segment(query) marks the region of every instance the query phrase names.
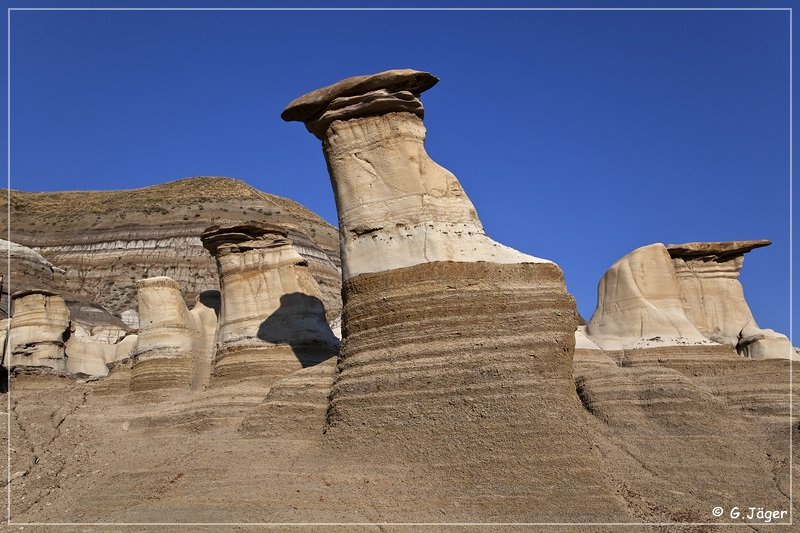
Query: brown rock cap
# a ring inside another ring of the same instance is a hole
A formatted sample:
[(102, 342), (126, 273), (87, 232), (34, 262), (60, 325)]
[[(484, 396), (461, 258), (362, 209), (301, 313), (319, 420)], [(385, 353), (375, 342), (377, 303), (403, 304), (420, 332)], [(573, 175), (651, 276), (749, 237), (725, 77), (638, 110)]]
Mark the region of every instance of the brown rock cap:
[(772, 244), (770, 240), (747, 240), (743, 241), (703, 242), (692, 242), (680, 244), (670, 244), (666, 245), (667, 250), (672, 258), (694, 259), (699, 258), (708, 258), (706, 260), (725, 261), (746, 253), (756, 248), (764, 247)]
[(394, 69), (370, 75), (353, 76), (301, 96), (290, 102), (281, 114), (282, 120), (307, 122), (316, 118), (323, 113), (330, 103), (337, 98), (355, 96), (382, 89), (392, 92), (406, 91), (417, 95), (434, 86), (440, 79), (429, 73), (410, 69)]
[(287, 230), (281, 226), (266, 223), (254, 222), (238, 223), (221, 224), (212, 226), (203, 231), (200, 237), (204, 247), (213, 254), (216, 254), (220, 246), (226, 244), (235, 244), (264, 239), (266, 235), (271, 235), (277, 239), (285, 239), (288, 235)]

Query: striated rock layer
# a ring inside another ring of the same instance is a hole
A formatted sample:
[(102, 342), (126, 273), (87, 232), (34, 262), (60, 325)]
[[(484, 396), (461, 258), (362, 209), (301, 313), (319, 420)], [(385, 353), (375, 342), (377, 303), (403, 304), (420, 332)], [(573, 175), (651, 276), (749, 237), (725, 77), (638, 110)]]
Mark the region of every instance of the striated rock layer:
[(133, 359), (130, 385), (132, 390), (141, 390), (171, 388), (201, 388), (207, 383), (208, 377), (209, 360), (212, 352), (213, 334), (216, 328), (216, 315), (214, 309), (205, 305), (200, 299), (191, 311), (185, 306), (178, 282), (166, 277), (158, 277), (138, 281), (140, 328), (135, 350), (132, 355)]
[(270, 382), (297, 369), (319, 363), (333, 355), (340, 345), (327, 323), (320, 289), (310, 273), (304, 258), (298, 254), (284, 229), (276, 226), (249, 223), (214, 226), (204, 231), (201, 237), (204, 245), (216, 259), (219, 272), (222, 297), (216, 354), (213, 364), (213, 379), (215, 384), (228, 380), (256, 380)]
[(64, 271), (56, 267), (34, 250), (16, 243), (0, 239), (0, 257), (9, 259), (3, 261), (2, 272), (0, 276), (0, 317), (8, 317), (10, 308), (10, 294), (26, 290), (54, 290), (63, 284)]
[[(65, 271), (56, 286), (33, 287), (15, 285), (14, 291), (25, 288), (49, 288), (62, 294), (71, 293), (103, 306), (117, 316), (137, 308), (135, 280), (168, 275), (180, 284), (186, 305), (191, 305), (201, 291), (218, 289), (216, 265), (203, 248), (199, 236), (204, 229), (223, 220), (260, 220), (280, 224), (286, 228), (298, 251), (308, 262), (310, 272), (320, 285), (326, 308), (333, 318), (339, 314), (341, 277), (338, 268), (338, 243), (336, 230), (315, 214), (290, 200), (261, 192), (234, 178), (198, 177), (132, 190), (41, 193), (10, 191), (10, 228), (12, 240), (35, 250), (51, 263)], [(3, 193), (0, 209), (5, 210), (6, 195)], [(0, 232), (8, 229), (0, 220)]]
[[(485, 511), (503, 509), (510, 517), (525, 515), (518, 502), (539, 510), (543, 517), (567, 516), (577, 521), (621, 516), (619, 501), (605, 480), (600, 459), (594, 452), (592, 438), (583, 430), (587, 418), (575, 393), (571, 363), (577, 318), (573, 299), (565, 292), (561, 270), (551, 264), (436, 263), (353, 277), (345, 285), (345, 340), (336, 381), (332, 389), (326, 434), (329, 443), (353, 448), (381, 445), (382, 459), (415, 465), (443, 484), (437, 489), (463, 502), (476, 501), (486, 494), (507, 494), (502, 499), (485, 501)], [(582, 505), (576, 505), (575, 495), (581, 493)]]
[[(542, 517), (568, 516), (576, 521), (600, 515), (609, 519), (624, 516), (620, 499), (605, 479), (590, 436), (581, 430), (587, 419), (575, 391), (571, 368), (577, 322), (574, 300), (566, 291), (561, 270), (554, 264), (503, 246), (486, 236), (474, 208), (454, 175), (431, 160), (423, 146), (425, 134), (418, 94), (436, 82), (428, 73), (400, 70), (347, 79), (294, 100), (283, 113), (284, 119), (304, 121), (311, 132), (321, 137), (338, 208), (343, 276), (343, 342), (325, 426), (326, 443), (364, 461), (375, 462), (374, 448), (381, 449), (380, 468), (390, 463), (431, 481), (433, 492), (451, 505), (458, 500), (465, 508), (452, 509), (461, 519), (478, 518), (465, 509), (481, 506), (483, 513), (504, 513), (508, 519), (528, 515), (531, 507), (546, 508)], [(575, 495), (580, 494), (586, 506), (577, 506)]]

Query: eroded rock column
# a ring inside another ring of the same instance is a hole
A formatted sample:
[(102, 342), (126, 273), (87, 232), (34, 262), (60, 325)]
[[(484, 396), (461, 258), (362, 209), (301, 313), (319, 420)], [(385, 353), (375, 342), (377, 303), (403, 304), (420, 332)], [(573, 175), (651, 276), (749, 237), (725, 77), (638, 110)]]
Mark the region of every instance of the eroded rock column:
[(204, 245), (216, 259), (220, 278), (221, 306), (216, 355), (213, 362), (212, 383), (254, 380), (266, 385), (295, 370), (321, 362), (336, 353), (340, 344), (327, 325), (320, 289), (308, 270), (307, 263), (294, 248), (284, 229), (276, 226), (252, 223), (214, 226), (206, 230), (201, 237)]
[(20, 291), (12, 295), (13, 305), (13, 315), (7, 341), (10, 360), (6, 367), (34, 367), (47, 368), (65, 374), (68, 370), (65, 348), (69, 335), (70, 313), (62, 297), (50, 291), (37, 289)]
[(368, 76), (353, 77), (298, 98), (281, 114), (284, 119), (301, 121), (321, 140), (337, 204), (344, 283), (343, 343), (325, 427), (327, 443), (347, 451), (346, 456), (368, 461), (376, 459), (373, 449), (381, 450), (379, 461), (420, 469), (430, 482), (432, 492), (458, 489), (457, 501), (479, 507), (484, 516), (494, 504), (479, 495), (484, 489), (496, 494), (515, 494), (515, 501), (525, 501), (524, 509), (505, 503), (504, 516), (524, 516), (540, 503), (574, 509), (576, 493), (592, 501), (584, 509), (609, 517), (620, 511), (601, 475), (602, 468), (582, 427), (586, 417), (577, 397), (571, 371), (578, 314), (557, 265), (498, 244), (486, 235), (473, 206), (454, 175), (430, 159), (424, 148), (425, 130), (419, 95), (438, 81), (430, 74), (409, 70), (395, 70)]
[(179, 284), (169, 277), (156, 277), (137, 281), (138, 299), (138, 312), (140, 319), (140, 328), (136, 347), (133, 354), (133, 364), (131, 378), (131, 390), (139, 390), (170, 388), (189, 388), (192, 380), (192, 361), (193, 337), (191, 329), (190, 313), (184, 302)]
[(394, 70), (370, 76), (357, 76), (308, 94), (291, 102), (281, 116), (286, 120), (304, 121), (307, 129), (322, 140), (336, 200), (340, 229), (342, 270), (345, 281), (358, 274), (382, 271), (436, 261), (515, 263), (548, 261), (530, 256), (491, 240), (485, 233), (474, 207), (454, 175), (431, 159), (424, 148), (426, 131), (419, 94), (433, 86), (439, 80), (427, 73), (410, 70)]
[(793, 358), (794, 351), (787, 337), (770, 329), (763, 329), (758, 326), (747, 303), (739, 276), (744, 260), (744, 255), (754, 249), (770, 245), (768, 240), (752, 241), (700, 242), (667, 245), (681, 290), (683, 306), (687, 316), (704, 336), (715, 342), (732, 346), (742, 355), (755, 359), (772, 358)]
[[(618, 261), (605, 273), (598, 286), (598, 305), (586, 328), (588, 338), (605, 350), (634, 350), (656, 348), (686, 354), (701, 353), (697, 347), (703, 347), (703, 353), (725, 355), (719, 348), (734, 349), (741, 355), (756, 359), (794, 357), (794, 351), (788, 338), (770, 329), (759, 328), (745, 299), (739, 276), (744, 254), (755, 248), (769, 245), (769, 241), (698, 242), (665, 245), (657, 243), (638, 248)], [(693, 347), (690, 351), (681, 347)]]

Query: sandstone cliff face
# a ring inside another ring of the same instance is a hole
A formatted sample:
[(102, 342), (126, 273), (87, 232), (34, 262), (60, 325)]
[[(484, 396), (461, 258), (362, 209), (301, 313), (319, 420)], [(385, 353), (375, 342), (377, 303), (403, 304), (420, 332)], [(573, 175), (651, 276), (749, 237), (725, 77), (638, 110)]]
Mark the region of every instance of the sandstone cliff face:
[(202, 233), (203, 243), (216, 259), (219, 272), (222, 299), (216, 353), (213, 365), (214, 384), (227, 380), (256, 380), (270, 382), (300, 368), (318, 363), (338, 351), (339, 343), (328, 326), (319, 288), (309, 271), (306, 260), (295, 250), (285, 231), (280, 227), (250, 223), (213, 226)]
[(789, 340), (781, 334), (757, 326), (745, 299), (743, 289), (738, 277), (743, 261), (743, 255), (754, 248), (768, 245), (770, 241), (734, 241), (726, 242), (690, 243), (675, 245), (652, 244), (635, 250), (615, 263), (602, 278), (598, 286), (598, 305), (585, 330), (589, 339), (605, 350), (632, 350), (679, 345), (698, 346), (721, 344), (735, 348), (740, 354), (753, 358), (791, 358), (794, 354)]
[[(203, 248), (199, 236), (204, 229), (223, 220), (261, 220), (284, 225), (298, 250), (308, 262), (310, 271), (320, 285), (327, 311), (333, 319), (341, 309), (336, 230), (314, 214), (292, 201), (258, 191), (237, 179), (204, 177), (186, 179), (146, 188), (126, 191), (36, 193), (11, 191), (11, 234), (14, 241), (34, 249), (55, 266), (65, 271), (53, 290), (77, 294), (87, 300), (101, 305), (116, 315), (136, 308), (136, 279), (168, 275), (180, 284), (186, 304), (191, 305), (202, 291), (218, 289), (215, 263)], [(0, 232), (7, 228), (0, 221)]]
[(629, 349), (642, 348), (654, 345), (711, 344), (686, 316), (681, 297), (681, 288), (668, 253), (662, 244), (654, 244), (636, 249), (610, 267), (598, 285), (598, 302), (596, 310), (587, 325), (586, 331), (592, 341), (605, 349)]
[[(567, 515), (579, 522), (588, 507), (608, 518), (620, 513), (620, 502), (603, 478), (601, 464), (588, 435), (580, 430), (587, 417), (576, 395), (571, 370), (578, 316), (558, 266), (498, 244), (485, 235), (475, 210), (454, 175), (433, 162), (425, 151), (419, 92), (431, 86), (432, 75), (412, 71), (391, 71), (367, 77), (356, 77), (313, 92), (290, 103), (282, 117), (304, 121), (311, 132), (321, 136), (339, 213), (344, 286), (343, 345), (331, 394), (325, 430), (327, 443), (369, 461), (371, 448), (380, 446), (382, 460), (429, 477), (439, 495), (457, 493), (466, 506), (474, 505), (487, 493), (506, 493), (511, 488), (531, 506), (550, 506), (543, 516)], [(584, 511), (576, 508), (571, 494), (582, 493), (591, 502)], [(502, 504), (507, 516), (521, 516), (525, 511), (506, 501)], [(490, 514), (500, 509), (489, 502), (485, 508)]]

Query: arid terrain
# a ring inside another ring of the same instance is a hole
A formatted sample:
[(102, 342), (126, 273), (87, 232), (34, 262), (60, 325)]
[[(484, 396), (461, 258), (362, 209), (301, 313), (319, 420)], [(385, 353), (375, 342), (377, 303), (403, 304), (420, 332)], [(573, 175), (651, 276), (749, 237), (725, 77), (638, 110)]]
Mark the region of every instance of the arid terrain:
[(346, 79), (302, 96), (287, 105), (282, 118), (301, 122), (321, 141), (339, 213), (339, 231), (297, 203), (255, 190), (238, 179), (198, 177), (133, 191), (42, 193), (11, 192), (10, 270), (4, 273), (2, 337), (10, 432), (0, 427), (9, 452), (10, 525), (41, 532), (56, 524), (80, 532), (104, 523), (113, 530), (221, 531), (229, 529), (383, 531), (714, 531), (732, 524), (746, 531), (791, 530), (790, 519), (800, 508), (792, 497), (792, 474), (798, 474), (798, 384), (790, 369), (799, 354), (785, 335), (755, 323), (739, 279), (745, 256), (770, 240), (647, 244), (620, 258), (599, 281), (597, 309), (588, 321), (581, 321), (558, 264), (506, 247), (486, 234), (474, 206), (456, 177), (427, 155), (421, 96), (439, 80), (425, 71), (396, 70)]

